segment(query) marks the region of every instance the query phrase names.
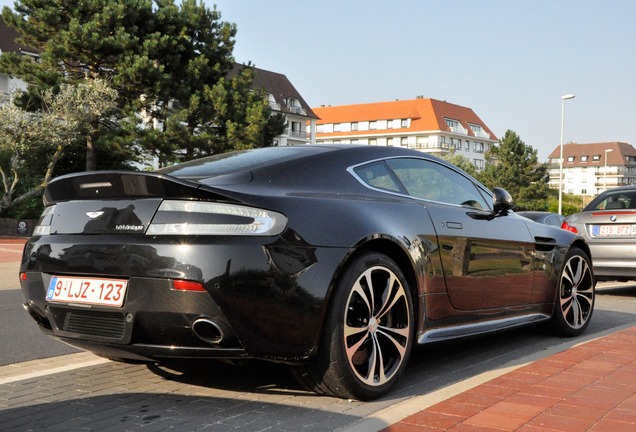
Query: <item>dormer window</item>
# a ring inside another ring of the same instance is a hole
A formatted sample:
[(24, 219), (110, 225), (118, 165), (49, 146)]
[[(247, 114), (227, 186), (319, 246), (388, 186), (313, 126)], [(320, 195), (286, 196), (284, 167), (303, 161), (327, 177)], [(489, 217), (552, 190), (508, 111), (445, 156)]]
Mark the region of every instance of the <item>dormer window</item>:
[(447, 119), (445, 119), (447, 126), (452, 130), (454, 129), (452, 128), (456, 128), (459, 126), (459, 122), (455, 120)]
[(570, 162), (571, 163), (575, 161), (575, 156), (568, 156), (567, 158), (567, 162)]
[(600, 161), (601, 157), (600, 153), (599, 155), (593, 155), (593, 161)]
[(483, 130), (481, 126), (479, 125), (470, 124), (471, 131), (476, 135), (483, 133)]
[(585, 155), (581, 156), (581, 162), (587, 162), (588, 160), (588, 155)]
[(283, 101), (286, 107), (291, 108), (300, 106), (297, 99), (291, 97), (287, 97), (283, 96)]

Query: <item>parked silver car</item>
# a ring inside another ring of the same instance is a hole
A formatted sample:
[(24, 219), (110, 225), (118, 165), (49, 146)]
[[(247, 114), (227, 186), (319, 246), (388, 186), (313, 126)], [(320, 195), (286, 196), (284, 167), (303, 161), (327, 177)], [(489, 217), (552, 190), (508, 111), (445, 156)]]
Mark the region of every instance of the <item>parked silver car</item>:
[(606, 190), (596, 197), (579, 213), (568, 216), (562, 224), (562, 228), (577, 233), (586, 239), (590, 247), (593, 260), (594, 274), (598, 280), (615, 280), (619, 281), (636, 280), (636, 185), (629, 185)]

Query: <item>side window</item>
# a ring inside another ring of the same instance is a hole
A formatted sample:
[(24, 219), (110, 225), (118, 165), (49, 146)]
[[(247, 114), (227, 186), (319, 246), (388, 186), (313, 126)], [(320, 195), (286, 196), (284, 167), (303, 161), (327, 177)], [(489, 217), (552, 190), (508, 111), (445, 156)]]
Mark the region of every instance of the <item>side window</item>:
[(391, 174), (388, 168), (384, 162), (376, 162), (355, 168), (355, 172), (362, 181), (371, 187), (383, 189), (392, 192), (403, 193), (403, 190), (395, 179)]
[(386, 160), (388, 164), (409, 194), (415, 197), (434, 201), (483, 209), (490, 209), (489, 205), (472, 181), (460, 174), (440, 164), (422, 159), (401, 158)]

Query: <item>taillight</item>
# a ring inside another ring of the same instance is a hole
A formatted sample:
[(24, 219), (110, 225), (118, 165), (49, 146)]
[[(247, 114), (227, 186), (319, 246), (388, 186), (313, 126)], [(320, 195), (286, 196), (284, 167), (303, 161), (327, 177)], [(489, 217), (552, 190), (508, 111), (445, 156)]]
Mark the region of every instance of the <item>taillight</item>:
[(267, 210), (230, 204), (194, 201), (165, 200), (161, 204), (146, 232), (147, 235), (225, 235), (248, 236), (270, 236), (282, 233), (287, 223), (287, 218), (282, 214)]
[(561, 226), (562, 229), (578, 234), (578, 230), (573, 226), (568, 224), (567, 221), (563, 221), (562, 225)]

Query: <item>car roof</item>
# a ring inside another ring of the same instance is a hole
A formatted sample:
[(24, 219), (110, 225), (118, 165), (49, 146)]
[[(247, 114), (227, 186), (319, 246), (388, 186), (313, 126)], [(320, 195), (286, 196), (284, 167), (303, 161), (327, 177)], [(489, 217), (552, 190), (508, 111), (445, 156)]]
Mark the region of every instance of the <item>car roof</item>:
[(338, 163), (348, 166), (372, 160), (390, 157), (409, 156), (434, 160), (447, 165), (448, 163), (434, 156), (419, 151), (395, 147), (341, 144), (342, 145), (312, 145), (269, 147), (229, 152), (197, 159), (157, 170), (155, 172), (193, 181), (199, 181), (221, 176), (226, 178), (231, 175), (235, 178), (241, 177), (245, 180), (244, 172), (265, 169), (273, 166), (290, 162), (297, 163), (303, 160), (308, 163), (319, 163), (319, 159), (333, 167)]

